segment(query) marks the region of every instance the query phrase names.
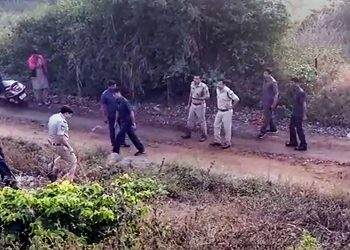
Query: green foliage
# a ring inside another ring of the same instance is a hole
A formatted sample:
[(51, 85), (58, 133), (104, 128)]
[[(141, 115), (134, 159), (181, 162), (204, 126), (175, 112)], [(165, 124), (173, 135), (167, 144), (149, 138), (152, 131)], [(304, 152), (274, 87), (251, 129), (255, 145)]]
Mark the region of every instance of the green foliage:
[(303, 233), (302, 238), (296, 249), (297, 250), (319, 250), (320, 248), (320, 244), (316, 238), (310, 234), (307, 230), (303, 230)]
[(125, 174), (118, 178), (113, 184), (129, 204), (135, 205), (141, 201), (149, 199), (154, 197), (158, 195), (163, 195), (167, 194), (166, 187), (158, 182), (157, 180), (150, 178), (139, 178), (133, 177), (127, 174)]
[[(151, 178), (143, 179), (132, 178), (128, 176), (122, 176), (114, 182), (113, 186), (105, 188), (98, 184), (93, 184), (80, 186), (66, 182), (52, 184), (40, 190), (35, 191), (17, 190), (6, 188), (0, 191), (0, 232), (5, 246), (12, 246), (19, 245), (25, 249), (57, 249), (57, 245), (63, 249), (68, 246), (85, 246), (89, 244), (96, 243), (113, 234), (119, 235), (118, 244), (131, 247), (136, 243), (137, 225), (141, 217), (146, 214), (147, 208), (141, 205), (141, 202), (164, 192), (163, 186)], [(122, 232), (126, 232), (123, 237)]]
[(250, 76), (272, 55), (268, 53), (279, 41), (287, 27), (288, 15), (285, 6), (278, 1), (266, 0), (248, 0), (242, 1), (220, 0), (160, 0), (152, 1), (142, 0), (138, 1), (130, 0), (59, 0), (57, 4), (40, 13), (36, 13), (31, 17), (24, 18), (19, 24), (12, 28), (12, 36), (2, 40), (0, 61), (8, 73), (21, 74), (27, 72), (26, 61), (33, 48), (37, 48), (49, 58), (51, 77), (59, 89), (67, 93), (82, 95), (98, 95), (103, 88), (103, 80), (117, 76), (132, 96), (150, 96), (156, 89), (162, 91), (166, 88), (164, 76), (187, 75), (192, 71), (207, 72), (214, 71), (237, 76)]
[(287, 70), (289, 70), (293, 76), (298, 78), (307, 82), (315, 81), (317, 76), (315, 67), (309, 64), (299, 64), (301, 65), (296, 64), (295, 65), (291, 65)]

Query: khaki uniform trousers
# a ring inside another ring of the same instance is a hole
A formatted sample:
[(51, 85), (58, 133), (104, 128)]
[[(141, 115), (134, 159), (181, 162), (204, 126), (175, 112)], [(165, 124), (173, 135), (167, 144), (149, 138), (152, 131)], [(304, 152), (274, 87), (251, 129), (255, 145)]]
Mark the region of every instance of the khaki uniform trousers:
[[(218, 111), (215, 118), (214, 127), (214, 138), (216, 143), (219, 143), (224, 146), (231, 146), (232, 126), (232, 121), (233, 111), (231, 108), (230, 110), (224, 111)], [(222, 141), (221, 132), (223, 127), (224, 131), (225, 134), (224, 137), (224, 141)]]
[(194, 129), (197, 121), (200, 124), (202, 133), (203, 136), (207, 136), (208, 132), (207, 131), (206, 112), (206, 103), (198, 105), (192, 104), (191, 105), (189, 111), (189, 113), (187, 123), (187, 127), (189, 130), (189, 132)]
[(69, 172), (64, 176), (67, 177), (73, 177), (75, 174), (77, 166), (77, 158), (75, 154), (70, 152), (65, 146), (52, 146), (54, 151), (59, 157), (55, 159), (55, 163), (59, 160), (61, 159), (67, 162), (69, 166)]

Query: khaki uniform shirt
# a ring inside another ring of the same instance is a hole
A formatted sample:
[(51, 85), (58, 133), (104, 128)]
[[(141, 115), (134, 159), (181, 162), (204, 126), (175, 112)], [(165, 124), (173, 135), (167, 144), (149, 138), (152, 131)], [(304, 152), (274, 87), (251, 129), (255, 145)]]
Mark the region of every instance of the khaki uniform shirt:
[(191, 84), (191, 90), (190, 94), (192, 101), (191, 99), (191, 103), (196, 104), (194, 105), (204, 104), (206, 99), (210, 99), (210, 95), (208, 87), (205, 83), (201, 82), (197, 85), (193, 82)]
[(52, 115), (49, 119), (48, 125), (49, 133), (49, 138), (52, 143), (57, 143), (57, 137), (60, 136), (65, 136), (68, 140), (69, 136), (68, 134), (69, 128), (68, 124), (63, 114), (59, 113), (56, 114)]
[(228, 110), (233, 108), (233, 102), (239, 102), (240, 99), (239, 98), (231, 89), (226, 86), (221, 90), (218, 87), (216, 91), (217, 93), (217, 105), (219, 110)]

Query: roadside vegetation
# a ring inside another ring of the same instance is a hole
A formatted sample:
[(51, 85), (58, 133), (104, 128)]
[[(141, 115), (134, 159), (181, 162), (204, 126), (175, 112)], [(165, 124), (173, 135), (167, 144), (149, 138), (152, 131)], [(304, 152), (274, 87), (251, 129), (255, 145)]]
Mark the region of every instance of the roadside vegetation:
[[(265, 179), (244, 179), (214, 174), (209, 170), (195, 170), (190, 166), (174, 162), (150, 163), (146, 166), (136, 162), (126, 164), (122, 161), (113, 165), (105, 166), (105, 152), (99, 150), (81, 154), (87, 178), (80, 172), (78, 184), (60, 183), (51, 184), (39, 183), (35, 188), (24, 187), (21, 191), (5, 188), (0, 191), (0, 200), (1, 214), (0, 225), (2, 249), (51, 249), (284, 249), (347, 249), (350, 245), (349, 237), (350, 203), (348, 195), (340, 193), (321, 194), (311, 188), (275, 183)], [(19, 142), (27, 152), (33, 151), (33, 143), (5, 138), (6, 152), (11, 152)], [(42, 163), (28, 155), (23, 163), (28, 166), (38, 166)], [(34, 173), (30, 167), (23, 168), (24, 173)], [(9, 155), (9, 162), (14, 162), (15, 155)], [(36, 149), (42, 151), (43, 145), (36, 145)], [(49, 159), (50, 155), (45, 154), (44, 158)]]
[[(16, 1), (5, 1), (0, 4), (3, 31), (0, 36), (0, 63), (2, 72), (27, 79), (29, 75), (26, 64), (27, 57), (36, 49), (49, 59), (51, 81), (57, 94), (95, 97), (99, 95), (107, 78), (120, 78), (128, 97), (135, 100), (165, 99), (170, 103), (179, 100), (188, 90), (189, 76), (195, 72), (201, 72), (211, 88), (218, 77), (225, 76), (233, 79), (233, 87), (242, 100), (242, 105), (254, 108), (258, 107), (262, 70), (267, 66), (272, 67), (280, 84), (282, 105), (289, 109), (292, 96), (288, 78), (297, 77), (303, 80), (308, 94), (309, 118), (327, 125), (350, 125), (350, 112), (348, 108), (350, 90), (349, 57), (350, 1), (346, 0), (314, 13), (300, 23), (293, 23), (283, 2), (269, 0), (223, 1), (211, 0), (134, 1), (130, 0), (79, 0), (31, 1), (18, 2), (17, 12), (6, 11)], [(46, 184), (47, 164), (53, 157), (46, 146), (10, 138), (1, 138), (9, 163), (19, 176), (30, 177), (30, 181), (22, 180), (22, 190), (0, 189), (0, 249), (20, 249), (26, 250), (63, 249), (244, 249), (350, 249), (350, 201), (348, 195), (340, 193), (321, 194), (311, 188), (272, 182), (264, 179), (243, 179), (213, 174), (210, 168), (206, 171), (195, 170), (185, 164), (167, 162), (142, 164), (105, 164), (107, 153), (102, 150), (90, 152), (78, 152), (81, 166), (76, 184), (64, 183)]]

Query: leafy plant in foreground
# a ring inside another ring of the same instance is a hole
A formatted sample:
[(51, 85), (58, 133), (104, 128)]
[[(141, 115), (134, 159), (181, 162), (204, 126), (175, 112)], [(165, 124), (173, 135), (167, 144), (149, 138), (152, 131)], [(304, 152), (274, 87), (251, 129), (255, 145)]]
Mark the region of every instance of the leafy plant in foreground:
[(151, 198), (164, 192), (164, 187), (151, 178), (143, 179), (132, 178), (128, 176), (122, 176), (113, 183), (112, 187), (104, 187), (99, 184), (77, 185), (68, 182), (54, 183), (42, 189), (30, 191), (6, 188), (0, 191), (0, 228), (1, 238), (0, 247), (10, 247), (17, 250), (20, 245), (20, 249), (64, 249), (67, 244), (79, 247), (97, 243), (109, 236), (113, 235), (120, 237), (119, 244), (124, 246), (131, 247), (136, 243), (137, 227), (142, 215), (147, 213), (148, 209), (141, 204), (143, 200)]

